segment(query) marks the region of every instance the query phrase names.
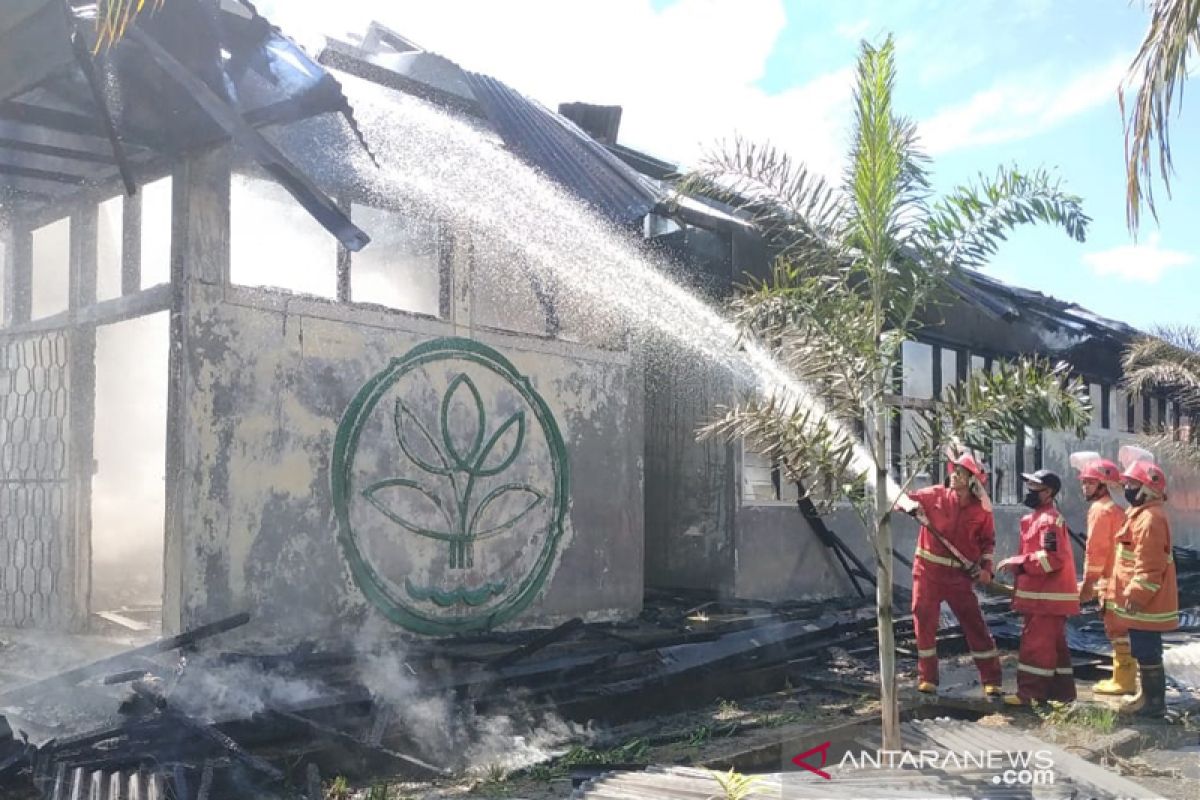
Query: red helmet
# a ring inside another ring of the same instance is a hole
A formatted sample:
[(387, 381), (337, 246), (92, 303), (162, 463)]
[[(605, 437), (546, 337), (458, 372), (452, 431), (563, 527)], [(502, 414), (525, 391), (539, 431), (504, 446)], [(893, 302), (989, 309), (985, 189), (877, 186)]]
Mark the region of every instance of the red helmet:
[(1080, 471), (1079, 476), (1080, 480), (1094, 480), (1106, 483), (1118, 483), (1121, 479), (1120, 469), (1112, 462), (1106, 459), (1098, 459), (1087, 464)]
[(965, 469), (982, 484), (987, 481), (987, 475), (982, 466), (970, 453), (966, 453), (956, 458), (949, 454), (948, 470), (952, 471), (954, 467), (961, 467)]
[(1138, 460), (1129, 465), (1123, 474), (1122, 478), (1137, 481), (1158, 495), (1162, 496), (1166, 494), (1167, 483), (1165, 474), (1161, 468), (1153, 462), (1144, 460)]

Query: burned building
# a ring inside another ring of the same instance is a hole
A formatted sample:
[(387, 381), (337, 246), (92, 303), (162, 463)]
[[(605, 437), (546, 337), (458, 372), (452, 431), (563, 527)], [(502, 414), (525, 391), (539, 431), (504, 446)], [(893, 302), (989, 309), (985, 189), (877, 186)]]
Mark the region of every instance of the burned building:
[(619, 326), (581, 325), (533, 275), (516, 270), (501, 282), (494, 275), (517, 255), (438, 212), (372, 185), (387, 125), (373, 142), (342, 86), (351, 83), (384, 108), (401, 98), (466, 122), (491, 147), (511, 150), (566, 185), (612, 225), (640, 236), (643, 217), (666, 203), (667, 189), (630, 168), (573, 125), (488, 76), (472, 74), (377, 27), (360, 44), (333, 43), (314, 60), (244, 3), (170, 2), (110, 49), (92, 55), (90, 18), (57, 2), (27, 0), (6, 6), (0, 27), (0, 195), (3, 199), (4, 313), (0, 339), (0, 558), (0, 623), (82, 629), (92, 614), (124, 605), (123, 617), (160, 605), (164, 630), (181, 630), (243, 608), (255, 609), (250, 635), (275, 640), (349, 631), (345, 623), (376, 613), (405, 631), (438, 635), (507, 625), (536, 626), (580, 615), (592, 619), (636, 616), (643, 593), (642, 397), (640, 364)]
[[(647, 386), (647, 579), (650, 584), (707, 590), (730, 596), (774, 600), (873, 595), (874, 559), (858, 516), (843, 501), (821, 518), (772, 463), (743, 446), (679, 435), (709, 422), (736, 397), (726, 376), (701, 364), (660, 363), (665, 378)], [(998, 557), (1016, 552), (1023, 508), (1021, 474), (1045, 467), (1057, 471), (1065, 481), (1059, 503), (1070, 526), (1080, 565), (1086, 526), (1086, 507), (1067, 460), (1072, 451), (1093, 450), (1115, 461), (1119, 447), (1147, 434), (1188, 435), (1195, 422), (1182, 416), (1178, 404), (1163, 396), (1129, 396), (1122, 387), (1121, 354), (1138, 332), (1130, 326), (1034, 291), (1010, 286), (976, 271), (967, 271), (950, 283), (950, 297), (929, 313), (915, 341), (904, 342), (888, 454), (891, 476), (902, 485), (911, 478), (918, 487), (946, 479), (945, 464), (933, 464), (913, 475), (910, 460), (915, 413), (904, 405), (934, 398), (975, 371), (991, 371), (997, 361), (1031, 355), (1068, 363), (1088, 387), (1093, 414), (1084, 440), (1066, 432), (1026, 428), (1018, 441), (998, 443), (985, 455), (996, 514)], [(1192, 548), (1200, 542), (1200, 477), (1185, 465), (1171, 465), (1170, 511), (1175, 544)], [(895, 515), (896, 583), (908, 585), (917, 529), (909, 518)], [(742, 270), (762, 269), (760, 265), (739, 263), (734, 249), (730, 250), (731, 284)]]
[[(695, 430), (734, 396), (730, 377), (698, 355), (643, 349), (620, 320), (566, 299), (552, 277), (521, 267), (527, 229), (514, 239), (492, 236), (464, 190), (499, 192), (493, 211), (516, 191), (439, 153), (440, 142), (470, 130), (473, 148), (515, 156), (622, 237), (671, 264), (685, 283), (718, 302), (746, 272), (763, 271), (768, 256), (750, 227), (729, 209), (676, 194), (670, 181), (676, 167), (618, 143), (620, 110), (573, 103), (553, 113), (494, 78), (471, 72), (377, 24), (356, 42), (329, 41), (318, 54), (305, 53), (245, 2), (178, 0), (138, 23), (121, 42), (95, 53), (88, 9), (46, 0), (18, 0), (0, 13), (0, 321), (0, 625), (79, 629), (99, 611), (175, 631), (251, 609), (245, 636), (271, 642), (350, 634), (367, 619), (381, 619), (403, 632), (434, 636), (637, 616), (647, 586), (692, 588), (744, 597), (838, 597), (857, 586), (769, 464), (737, 446), (695, 440)], [(996, 446), (995, 471), (1003, 529), (1013, 529), (1018, 471), (1046, 464), (1065, 469), (1065, 453), (1079, 445), (1110, 452), (1144, 423), (1174, 422), (1164, 401), (1140, 398), (1131, 416), (1119, 389), (1118, 349), (1133, 331), (1058, 302), (971, 274), (959, 289), (961, 303), (905, 350), (904, 394), (920, 399), (998, 358), (1030, 351), (1070, 358), (1093, 386), (1099, 412), (1087, 443), (1030, 430), (1024, 441)], [(862, 531), (840, 510), (824, 523), (861, 556), (867, 553)], [(1182, 540), (1194, 536), (1195, 494), (1174, 491)], [(404, 169), (432, 159), (443, 172)]]

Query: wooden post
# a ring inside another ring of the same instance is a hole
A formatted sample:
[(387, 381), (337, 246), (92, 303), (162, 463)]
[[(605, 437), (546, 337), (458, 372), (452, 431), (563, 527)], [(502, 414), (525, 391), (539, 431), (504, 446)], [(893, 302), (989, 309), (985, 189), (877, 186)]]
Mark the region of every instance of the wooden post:
[(122, 228), (122, 257), (121, 290), (122, 295), (135, 294), (141, 290), (141, 256), (142, 196), (141, 193), (123, 197)]
[(69, 415), (70, 491), (73, 523), (67, 542), (67, 563), (73, 567), (73, 588), (70, 607), (65, 609), (67, 622), (73, 630), (86, 628), (90, 604), (92, 548), (92, 480), (95, 472), (94, 441), (96, 370), (95, 366), (96, 326), (76, 323), (80, 311), (95, 305), (97, 297), (97, 250), (98, 206), (88, 203), (70, 216), (70, 239), (69, 308), (72, 325), (68, 332), (69, 375), (68, 400)]
[(9, 247), (10, 252), (8, 256), (9, 268), (6, 272), (6, 313), (9, 325), (27, 322), (31, 319), (32, 293), (32, 266), (33, 256), (32, 231), (27, 227), (14, 228)]
[[(339, 302), (348, 303), (353, 302), (352, 291), (352, 252), (339, 241), (337, 248), (336, 277), (336, 297)], [(352, 204), (348, 197), (343, 194), (337, 198), (337, 205), (349, 218), (352, 213)]]

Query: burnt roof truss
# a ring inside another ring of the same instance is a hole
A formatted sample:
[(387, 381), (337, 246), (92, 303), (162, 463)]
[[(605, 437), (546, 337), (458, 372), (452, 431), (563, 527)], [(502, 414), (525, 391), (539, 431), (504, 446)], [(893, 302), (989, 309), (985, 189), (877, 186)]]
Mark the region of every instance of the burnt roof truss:
[(152, 13), (143, 13), (116, 45), (95, 49), (95, 3), (81, 0), (6, 0), (0, 15), (0, 204), (33, 214), (68, 199), (83, 188), (120, 181), (128, 195), (136, 192), (137, 181), (190, 153), (232, 138), (255, 158), (304, 207), (349, 250), (358, 250), (369, 241), (333, 200), (262, 134), (261, 127), (290, 125), (326, 113), (341, 113), (367, 153), (374, 159), (341, 87), (333, 76), (243, 0), (174, 0)]

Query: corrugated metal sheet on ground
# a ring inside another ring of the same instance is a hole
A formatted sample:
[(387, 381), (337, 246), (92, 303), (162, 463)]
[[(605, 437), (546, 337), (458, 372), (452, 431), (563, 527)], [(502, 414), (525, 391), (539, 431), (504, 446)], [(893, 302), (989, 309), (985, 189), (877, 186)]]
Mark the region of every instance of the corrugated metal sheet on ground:
[[(842, 769), (836, 766), (825, 768), (832, 778), (828, 781), (802, 773), (760, 775), (748, 800), (819, 800), (849, 800), (929, 798), (1039, 798), (1152, 798), (1158, 796), (1130, 780), (1020, 731), (946, 719), (906, 722), (901, 730), (905, 749), (911, 752), (936, 750), (945, 753), (1022, 753), (1046, 751), (1053, 762), (1053, 781), (1036, 785), (997, 785), (997, 771), (972, 767), (959, 769)], [(713, 771), (680, 767), (652, 767), (643, 772), (611, 773), (581, 785), (571, 796), (575, 800), (703, 800), (726, 796)], [(879, 748), (877, 737), (866, 737), (861, 746), (869, 751)]]

